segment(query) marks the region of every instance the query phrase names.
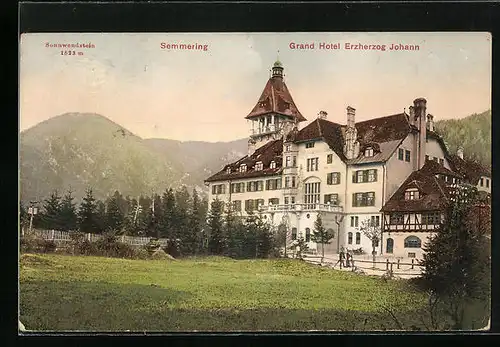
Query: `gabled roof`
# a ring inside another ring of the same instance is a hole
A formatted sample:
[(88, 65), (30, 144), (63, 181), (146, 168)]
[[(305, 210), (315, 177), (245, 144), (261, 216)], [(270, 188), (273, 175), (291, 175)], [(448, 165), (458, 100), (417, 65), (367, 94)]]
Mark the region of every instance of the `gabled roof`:
[(295, 104), (291, 95), (282, 77), (274, 76), (268, 80), (260, 97), (254, 108), (252, 110), (245, 118), (250, 119), (255, 117), (272, 113), (284, 115), (294, 119), (298, 122), (305, 121), (307, 120), (300, 112)]
[[(460, 176), (442, 166), (434, 161), (427, 161), (424, 166), (420, 170), (412, 172), (411, 174), (381, 209), (381, 212), (407, 212), (430, 211), (438, 211), (443, 209), (448, 205), (451, 189), (450, 185), (441, 178), (435, 175), (445, 175), (457, 178), (460, 178)], [(405, 200), (405, 191), (411, 188), (417, 188), (420, 193), (420, 198), (415, 200)]]
[(470, 183), (476, 185), (481, 177), (482, 176), (491, 177), (491, 171), (478, 162), (474, 160), (467, 159), (463, 159), (456, 155), (449, 155), (450, 164), (452, 165), (453, 170), (460, 174)]
[[(226, 165), (222, 170), (205, 180), (205, 182), (222, 181), (237, 179), (268, 176), (272, 176), (281, 173), (282, 162), (283, 140), (275, 140), (267, 143), (256, 150), (252, 155), (248, 156), (248, 155), (233, 163)], [(263, 163), (263, 170), (255, 171), (255, 165), (258, 161)], [(239, 172), (240, 164), (246, 164), (247, 166), (246, 172)], [(276, 164), (274, 169), (270, 169), (270, 164), (273, 160)], [(227, 168), (231, 168), (231, 173), (227, 173)]]
[(344, 137), (342, 129), (342, 125), (323, 119), (317, 118), (297, 133), (294, 137), (294, 142), (302, 142), (312, 140), (324, 140), (334, 152), (338, 155), (341, 160), (345, 161), (346, 159), (343, 150)]
[(358, 133), (358, 140), (362, 146), (362, 144), (373, 142), (379, 143), (402, 140), (410, 133), (410, 125), (408, 121), (408, 116), (404, 113), (394, 115), (378, 118), (356, 123), (355, 125)]

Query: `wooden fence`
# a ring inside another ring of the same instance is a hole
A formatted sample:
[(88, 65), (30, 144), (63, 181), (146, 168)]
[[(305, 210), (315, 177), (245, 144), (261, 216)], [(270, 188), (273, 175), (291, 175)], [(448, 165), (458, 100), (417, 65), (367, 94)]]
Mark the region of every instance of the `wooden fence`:
[[(48, 240), (51, 240), (55, 242), (60, 242), (62, 243), (71, 241), (71, 232), (64, 231), (52, 230), (33, 229), (31, 232), (22, 232), (23, 235), (28, 234)], [(135, 237), (131, 236), (121, 235), (122, 236), (117, 236), (117, 240), (121, 242), (129, 244), (135, 246), (141, 246), (145, 245), (151, 241), (152, 237)], [(99, 240), (103, 235), (87, 233), (86, 232), (85, 237), (88, 241), (93, 242)], [(160, 238), (159, 241), (162, 246), (167, 247), (168, 239), (164, 238)]]

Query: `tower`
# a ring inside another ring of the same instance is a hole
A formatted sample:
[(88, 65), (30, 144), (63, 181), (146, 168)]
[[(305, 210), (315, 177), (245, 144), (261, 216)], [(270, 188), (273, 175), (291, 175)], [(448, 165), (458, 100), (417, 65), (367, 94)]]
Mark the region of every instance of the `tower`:
[(265, 86), (263, 91), (252, 111), (246, 117), (250, 126), (249, 153), (260, 147), (270, 141), (279, 139), (286, 135), (301, 122), (306, 120), (302, 115), (295, 104), (287, 87), (284, 81), (284, 69), (282, 63), (277, 59), (271, 70), (271, 75)]

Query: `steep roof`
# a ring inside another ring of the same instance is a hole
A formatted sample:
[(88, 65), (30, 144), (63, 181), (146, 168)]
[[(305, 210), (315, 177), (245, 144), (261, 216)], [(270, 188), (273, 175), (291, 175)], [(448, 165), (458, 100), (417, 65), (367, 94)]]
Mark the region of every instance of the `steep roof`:
[(250, 119), (259, 116), (274, 113), (287, 116), (299, 122), (307, 120), (300, 112), (295, 104), (291, 95), (282, 77), (273, 76), (267, 82), (262, 93), (255, 106), (252, 110), (245, 118)]
[[(429, 211), (439, 211), (446, 207), (449, 201), (451, 186), (441, 177), (436, 177), (436, 175), (445, 175), (456, 178), (461, 176), (451, 171), (434, 161), (427, 161), (424, 166), (420, 170), (412, 172), (410, 175), (394, 194), (391, 197), (382, 208), (380, 212), (406, 212)], [(417, 188), (420, 194), (420, 198), (415, 200), (405, 200), (405, 191), (411, 188)]]
[(462, 175), (469, 183), (476, 185), (481, 177), (482, 176), (491, 177), (491, 171), (478, 162), (474, 160), (467, 159), (463, 159), (456, 155), (450, 155), (449, 159), (453, 169), (455, 171)]
[(342, 128), (344, 126), (324, 119), (318, 118), (296, 133), (293, 138), (294, 142), (302, 142), (312, 140), (324, 140), (334, 152), (338, 155), (341, 160), (345, 161), (346, 159), (343, 150), (344, 137)]
[(373, 142), (379, 143), (402, 140), (410, 133), (410, 125), (408, 121), (408, 117), (405, 113), (401, 113), (384, 117), (367, 120), (368, 121), (359, 122), (355, 124), (358, 134), (358, 140), (361, 144)]
[[(258, 148), (252, 155), (244, 157), (233, 163), (227, 165), (220, 171), (205, 180), (205, 182), (222, 181), (237, 179), (268, 176), (272, 176), (281, 173), (282, 165), (283, 140), (274, 140)], [(263, 163), (263, 170), (255, 170), (255, 165), (258, 161)], [(240, 164), (246, 164), (247, 168), (245, 172), (239, 172)], [(270, 168), (270, 164), (273, 160), (276, 164), (275, 168)], [(231, 173), (227, 173), (227, 168), (231, 168)]]

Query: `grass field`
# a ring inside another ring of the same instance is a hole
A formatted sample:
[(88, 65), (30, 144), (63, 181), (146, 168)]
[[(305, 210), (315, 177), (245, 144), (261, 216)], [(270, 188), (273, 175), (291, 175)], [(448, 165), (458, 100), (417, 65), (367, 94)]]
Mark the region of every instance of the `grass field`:
[(158, 260), (127, 260), (112, 258), (56, 255), (52, 254), (37, 255), (22, 254), (20, 264), (20, 318), (28, 330), (159, 331), (229, 331), (262, 330), (271, 331), (294, 330), (387, 330), (399, 329), (394, 320), (382, 309), (382, 304), (391, 307), (405, 327), (415, 326), (423, 328), (417, 313), (425, 301), (422, 294), (412, 289), (405, 280), (389, 281), (351, 273), (328, 270), (296, 260), (235, 260), (212, 257), (174, 261)]

